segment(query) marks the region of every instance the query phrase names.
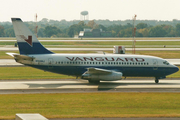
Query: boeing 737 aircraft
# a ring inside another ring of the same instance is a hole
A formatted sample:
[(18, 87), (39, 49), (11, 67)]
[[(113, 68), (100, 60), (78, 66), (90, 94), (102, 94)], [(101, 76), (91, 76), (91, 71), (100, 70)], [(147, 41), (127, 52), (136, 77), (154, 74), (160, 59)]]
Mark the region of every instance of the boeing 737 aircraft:
[(12, 53), (6, 53), (14, 57), (15, 61), (19, 63), (39, 69), (56, 73), (74, 76), (87, 80), (91, 83), (98, 83), (101, 81), (114, 81), (122, 79), (123, 75), (125, 77), (155, 77), (155, 82), (158, 83), (159, 79), (166, 78), (166, 76), (176, 72), (180, 69), (177, 67), (171, 64), (167, 61), (161, 58), (152, 56), (140, 55), (115, 54), (56, 54), (52, 52), (47, 49), (40, 43), (36, 37), (25, 25), (20, 18), (12, 18), (12, 21), (17, 41), (19, 49), (20, 54)]

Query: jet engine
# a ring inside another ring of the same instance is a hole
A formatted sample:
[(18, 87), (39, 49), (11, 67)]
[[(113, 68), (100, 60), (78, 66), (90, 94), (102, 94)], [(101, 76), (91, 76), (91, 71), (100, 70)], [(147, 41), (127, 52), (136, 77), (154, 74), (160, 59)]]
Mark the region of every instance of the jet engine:
[(121, 80), (122, 78), (122, 73), (120, 72), (112, 72), (109, 74), (91, 74), (87, 73), (83, 74), (81, 78), (86, 80), (99, 81), (97, 80), (106, 81), (112, 81)]

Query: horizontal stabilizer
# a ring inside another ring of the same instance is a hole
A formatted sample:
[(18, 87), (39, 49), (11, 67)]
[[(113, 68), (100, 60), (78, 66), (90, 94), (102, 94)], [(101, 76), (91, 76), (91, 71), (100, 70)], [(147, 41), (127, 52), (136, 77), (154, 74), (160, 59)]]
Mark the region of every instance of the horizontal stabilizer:
[(23, 63), (27, 62), (26, 63), (34, 60), (35, 58), (34, 57), (30, 57), (25, 55), (21, 55), (16, 53), (5, 53), (7, 54), (13, 57), (15, 57), (13, 58), (17, 61), (16, 62)]

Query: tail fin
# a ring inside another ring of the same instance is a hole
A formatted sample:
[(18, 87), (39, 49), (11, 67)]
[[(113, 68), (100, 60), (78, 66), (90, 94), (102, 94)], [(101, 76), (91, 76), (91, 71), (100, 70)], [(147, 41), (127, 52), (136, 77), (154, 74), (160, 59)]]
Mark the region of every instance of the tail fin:
[(20, 18), (12, 18), (12, 22), (14, 29), (18, 45), (20, 54), (28, 55), (29, 54), (51, 54), (54, 53), (48, 50), (40, 43), (36, 37), (23, 22)]

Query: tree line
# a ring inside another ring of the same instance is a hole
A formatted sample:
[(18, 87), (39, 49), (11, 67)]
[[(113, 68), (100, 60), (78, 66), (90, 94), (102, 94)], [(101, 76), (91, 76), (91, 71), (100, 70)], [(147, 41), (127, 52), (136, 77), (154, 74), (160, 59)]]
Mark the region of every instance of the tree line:
[[(74, 35), (78, 35), (80, 31), (82, 31), (85, 29), (101, 29), (104, 31), (108, 31), (112, 33), (112, 37), (132, 37), (133, 29), (132, 20), (118, 21), (100, 20), (82, 21), (76, 20), (72, 21), (60, 20), (62, 21), (49, 20), (45, 18), (35, 24), (36, 23), (31, 21), (29, 22), (25, 22), (25, 23), (34, 33), (35, 29), (37, 23), (38, 27), (38, 34), (37, 32), (38, 37), (74, 37)], [(167, 21), (145, 20), (137, 20), (135, 25), (136, 29), (136, 37), (180, 37), (180, 22), (179, 20)], [(15, 37), (13, 27), (11, 22), (1, 22), (0, 25), (0, 37)]]

